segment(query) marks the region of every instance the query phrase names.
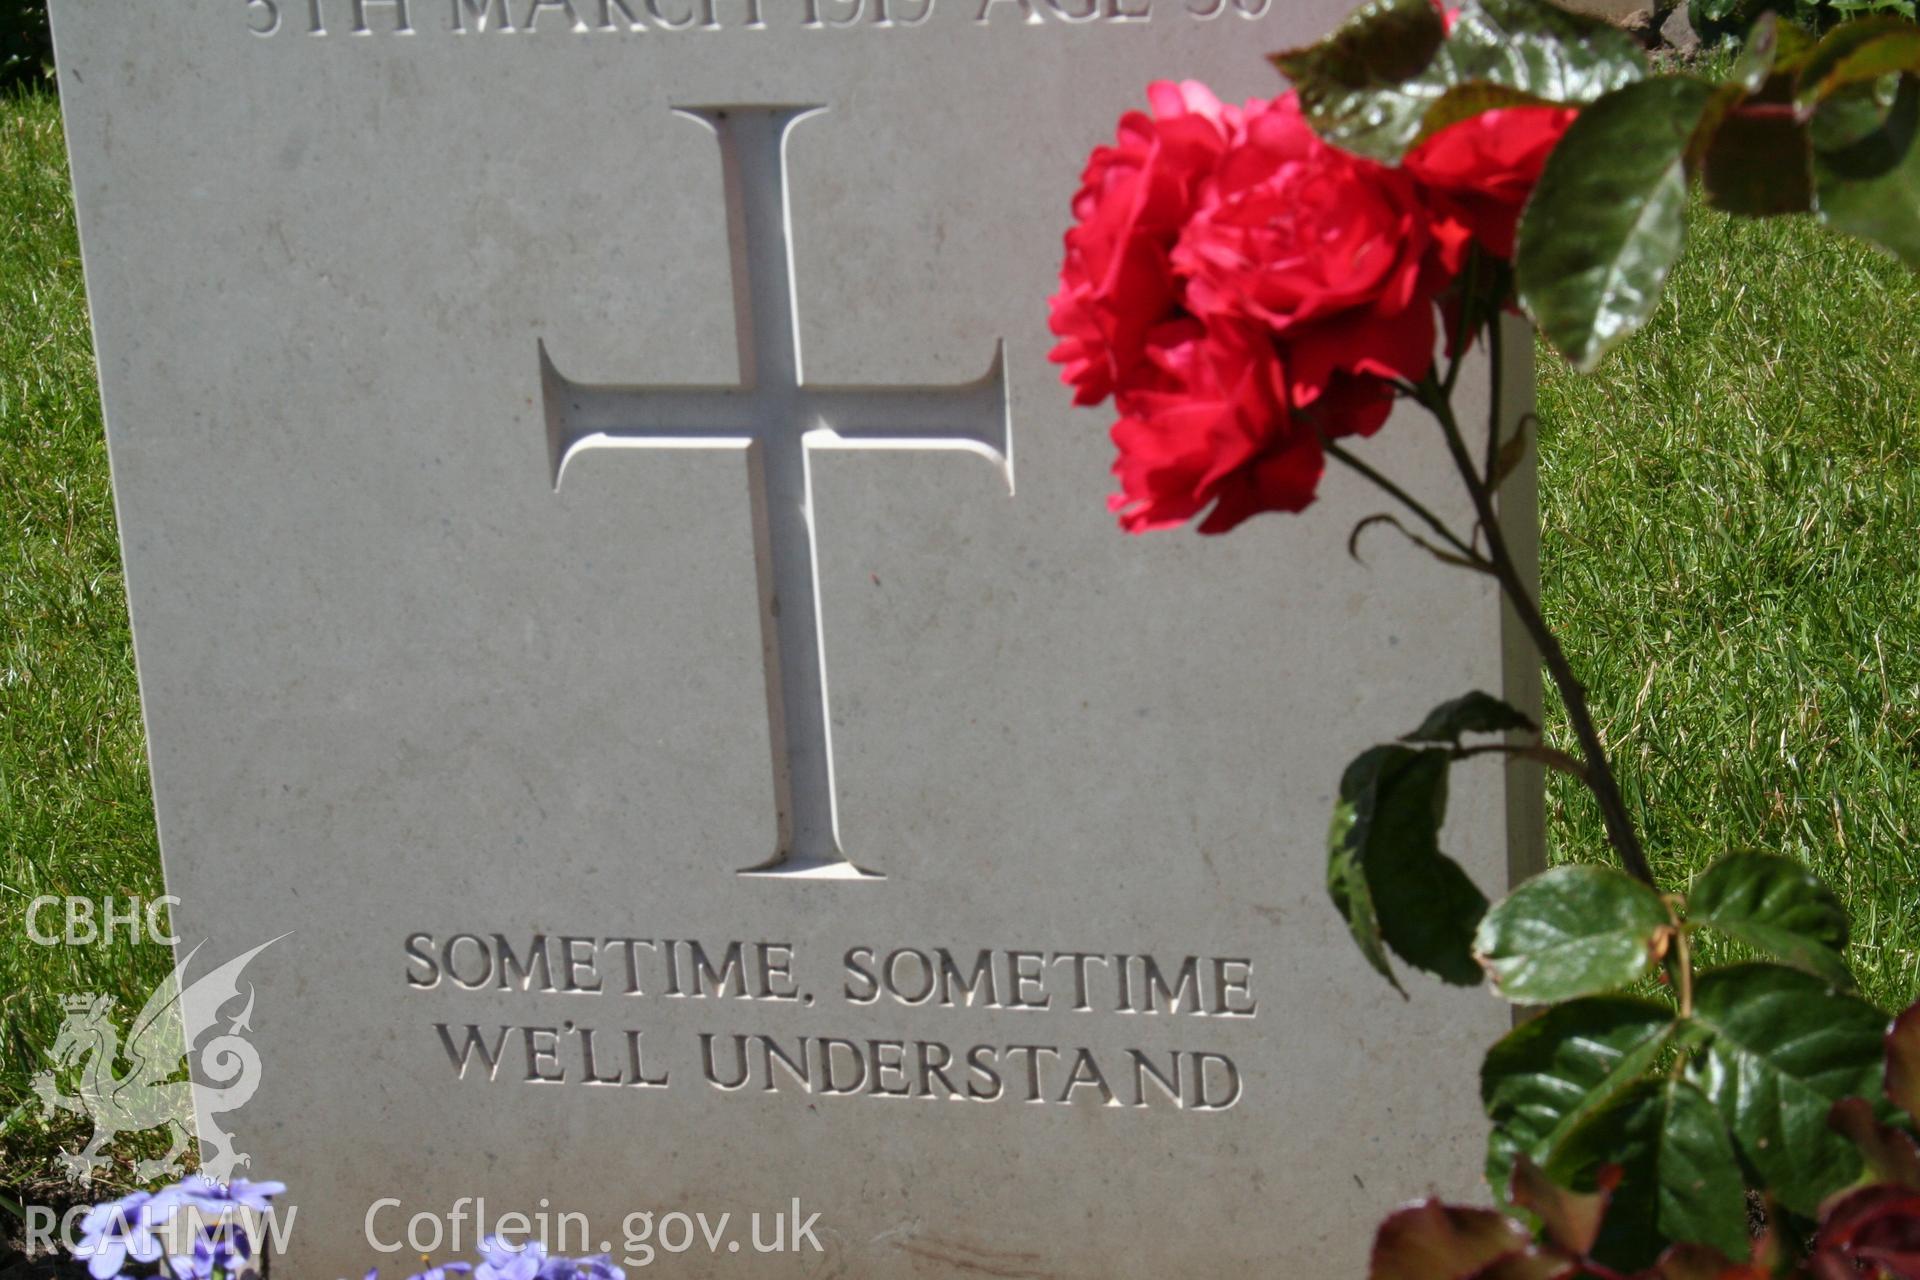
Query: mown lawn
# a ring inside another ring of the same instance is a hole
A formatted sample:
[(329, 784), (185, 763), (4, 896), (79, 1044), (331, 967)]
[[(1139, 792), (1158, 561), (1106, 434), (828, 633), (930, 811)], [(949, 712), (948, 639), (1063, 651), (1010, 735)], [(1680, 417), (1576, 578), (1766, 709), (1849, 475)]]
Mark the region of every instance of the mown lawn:
[[(1725, 851), (1783, 851), (1806, 860), (1841, 892), (1856, 917), (1853, 962), (1865, 992), (1892, 1008), (1920, 996), (1920, 414), (1920, 283), (1892, 260), (1822, 233), (1808, 221), (1747, 223), (1702, 210), (1694, 218), (1690, 248), (1655, 321), (1592, 377), (1573, 376), (1550, 351), (1539, 354), (1544, 607), (1582, 673), (1662, 883), (1675, 888)], [(1550, 796), (1550, 841), (1557, 861), (1604, 857), (1600, 821), (1584, 794), (1557, 778)]]
[[(1920, 286), (1893, 263), (1794, 223), (1756, 227), (1701, 213), (1694, 248), (1655, 324), (1591, 379), (1575, 379), (1543, 352), (1540, 406), (1547, 610), (1584, 674), (1662, 877), (1676, 887), (1723, 850), (1780, 849), (1806, 859), (1842, 888), (1859, 921), (1854, 959), (1867, 992), (1891, 1006), (1920, 995), (1920, 756)], [(39, 947), (27, 939), (21, 912), (37, 893), (124, 898), (162, 892), (77, 246), (55, 99), (37, 94), (0, 100), (0, 1015), (0, 1193), (52, 1196), (58, 1147), (85, 1139), (81, 1121), (44, 1124), (30, 1086), (71, 992), (109, 992), (133, 1010), (165, 972), (169, 956), (156, 946)], [(1602, 856), (1598, 820), (1585, 795), (1557, 782), (1551, 795), (1551, 840), (1559, 860)], [(104, 1185), (126, 1186), (125, 1164)]]
[(0, 99), (0, 1191), (46, 1196), (58, 1174), (53, 1158), (61, 1144), (77, 1150), (91, 1131), (77, 1116), (47, 1126), (30, 1083), (64, 1016), (62, 996), (90, 992), (114, 995), (126, 1011), (138, 1010), (170, 964), (165, 948), (117, 941), (112, 946), (40, 946), (26, 935), (25, 907), (39, 894), (154, 898), (163, 892), (86, 306), (56, 98), (40, 93)]

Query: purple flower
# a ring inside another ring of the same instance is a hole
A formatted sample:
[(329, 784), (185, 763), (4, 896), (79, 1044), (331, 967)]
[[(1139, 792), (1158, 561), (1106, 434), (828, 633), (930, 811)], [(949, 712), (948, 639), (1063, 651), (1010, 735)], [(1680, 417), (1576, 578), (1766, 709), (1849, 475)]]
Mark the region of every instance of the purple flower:
[(217, 1273), (233, 1277), (254, 1254), (254, 1244), (244, 1222), (236, 1221), (247, 1213), (267, 1211), (271, 1198), (285, 1190), (284, 1184), (237, 1181), (225, 1187), (197, 1173), (156, 1193), (136, 1192), (122, 1199), (95, 1206), (82, 1220), (82, 1240), (74, 1255), (86, 1261), (93, 1280), (110, 1280), (125, 1273), (129, 1262), (147, 1264), (165, 1257), (167, 1269), (176, 1280), (210, 1280)]
[(473, 1272), (474, 1280), (538, 1280), (547, 1257), (545, 1247), (537, 1241), (529, 1241), (518, 1247), (496, 1236), (484, 1238), (479, 1247), (483, 1261)]
[(89, 1273), (95, 1280), (108, 1280), (121, 1274), (129, 1260), (144, 1263), (156, 1261), (164, 1250), (155, 1230), (171, 1216), (174, 1204), (164, 1191), (158, 1198), (142, 1190), (117, 1200), (97, 1205), (90, 1209), (81, 1222), (81, 1241), (74, 1251), (76, 1258), (86, 1260)]
[(445, 1280), (448, 1275), (469, 1273), (473, 1270), (472, 1265), (462, 1262), (449, 1262), (432, 1268), (409, 1278), (409, 1280)]
[(228, 1250), (196, 1230), (185, 1253), (169, 1251), (167, 1258), (167, 1270), (178, 1280), (210, 1280), (217, 1269), (231, 1276), (237, 1268)]
[(228, 1201), (245, 1209), (263, 1213), (269, 1208), (272, 1198), (285, 1192), (286, 1184), (276, 1181), (255, 1182), (236, 1178), (231, 1181), (224, 1190)]
[(562, 1269), (557, 1269), (550, 1273), (546, 1268), (541, 1272), (542, 1280), (627, 1280), (623, 1269), (611, 1263), (606, 1255), (594, 1255), (577, 1259), (560, 1259), (554, 1260), (562, 1265)]

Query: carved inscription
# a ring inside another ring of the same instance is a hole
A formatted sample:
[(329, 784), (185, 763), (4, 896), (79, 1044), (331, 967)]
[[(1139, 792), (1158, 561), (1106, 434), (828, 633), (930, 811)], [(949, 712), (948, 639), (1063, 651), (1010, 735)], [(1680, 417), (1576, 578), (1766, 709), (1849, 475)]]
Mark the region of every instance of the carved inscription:
[[(454, 1081), (646, 1091), (685, 1087), (722, 1093), (1167, 1109), (1204, 1113), (1227, 1110), (1241, 1103), (1246, 1084), (1226, 1034), (1204, 1048), (1166, 1041), (1184, 1025), (1230, 1027), (1258, 1016), (1251, 959), (1240, 957), (1007, 948), (864, 944), (845, 946), (816, 979), (791, 942), (472, 931), (449, 934), (415, 932), (404, 939), (405, 985), (456, 1002), (462, 993), (506, 993), (535, 1000), (543, 1016), (522, 1021), (434, 1020), (428, 1025)], [(1089, 1020), (1132, 1019), (1123, 1036), (1088, 1035), (1089, 1043), (1064, 1043), (1059, 1035), (1008, 1034), (1003, 1014), (1048, 1013)], [(678, 1002), (712, 1006), (713, 1026), (672, 1040), (642, 1026), (647, 1006)], [(854, 1034), (833, 1016), (837, 1009), (920, 1014), (894, 1035)], [(778, 1030), (739, 1027), (756, 1010), (786, 1010)], [(953, 1023), (955, 1031), (929, 1029), (928, 1014)], [(556, 1007), (547, 997), (580, 999)]]
[(929, 25), (1016, 26), (1142, 24), (1158, 16), (1206, 21), (1224, 18), (1258, 19), (1268, 14), (1274, 0), (239, 0), (250, 31), (263, 38), (294, 31), (310, 36), (410, 36), (426, 33), (493, 36), (568, 35), (630, 35), (657, 31), (910, 29)]

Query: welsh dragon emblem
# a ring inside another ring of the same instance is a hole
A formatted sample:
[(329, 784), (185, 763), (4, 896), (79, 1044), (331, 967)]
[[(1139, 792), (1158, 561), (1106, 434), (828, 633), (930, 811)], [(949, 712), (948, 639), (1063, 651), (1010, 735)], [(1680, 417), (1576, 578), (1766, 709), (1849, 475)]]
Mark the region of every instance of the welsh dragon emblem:
[[(179, 1177), (196, 1115), (203, 1148), (201, 1170), (215, 1181), (226, 1183), (251, 1157), (234, 1149), (234, 1138), (222, 1128), (216, 1116), (242, 1107), (259, 1087), (259, 1053), (247, 1040), (255, 993), (250, 983), (242, 990), (240, 976), (252, 959), (281, 938), (274, 938), (188, 983), (187, 971), (204, 943), (196, 945), (160, 984), (131, 1023), (124, 1047), (110, 1018), (116, 1002), (106, 995), (69, 996), (64, 1003), (68, 1014), (49, 1055), (54, 1067), (35, 1076), (34, 1086), (49, 1120), (62, 1110), (91, 1117), (94, 1133), (82, 1152), (62, 1152), (69, 1175), (84, 1185), (105, 1162), (102, 1152), (117, 1135), (165, 1127), (171, 1133), (171, 1149), (161, 1158), (137, 1163), (135, 1180), (146, 1182)], [(81, 1076), (77, 1096), (59, 1093), (59, 1077), (78, 1068)], [(198, 1084), (178, 1077), (188, 1054), (196, 1054)], [(245, 1004), (220, 1031), (221, 1010), (244, 995)], [(128, 1070), (115, 1074), (123, 1060)]]

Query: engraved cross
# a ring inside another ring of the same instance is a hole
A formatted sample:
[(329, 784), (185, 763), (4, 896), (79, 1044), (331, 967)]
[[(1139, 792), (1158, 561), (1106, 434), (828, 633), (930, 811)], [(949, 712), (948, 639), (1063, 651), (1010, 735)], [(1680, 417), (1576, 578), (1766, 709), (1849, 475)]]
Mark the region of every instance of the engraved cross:
[(1010, 417), (1001, 343), (987, 374), (976, 382), (949, 386), (839, 387), (811, 385), (803, 379), (791, 249), (791, 222), (784, 148), (793, 125), (825, 108), (757, 105), (675, 109), (711, 128), (719, 142), (728, 219), (740, 373), (738, 386), (646, 387), (578, 384), (558, 373), (542, 342), (539, 350), (553, 481), (557, 491), (567, 464), (581, 451), (609, 447), (736, 449), (748, 455), (779, 842), (771, 859), (740, 873), (842, 879), (878, 878), (849, 861), (839, 843), (811, 479), (811, 453), (822, 448), (974, 450), (997, 463), (1012, 489)]

